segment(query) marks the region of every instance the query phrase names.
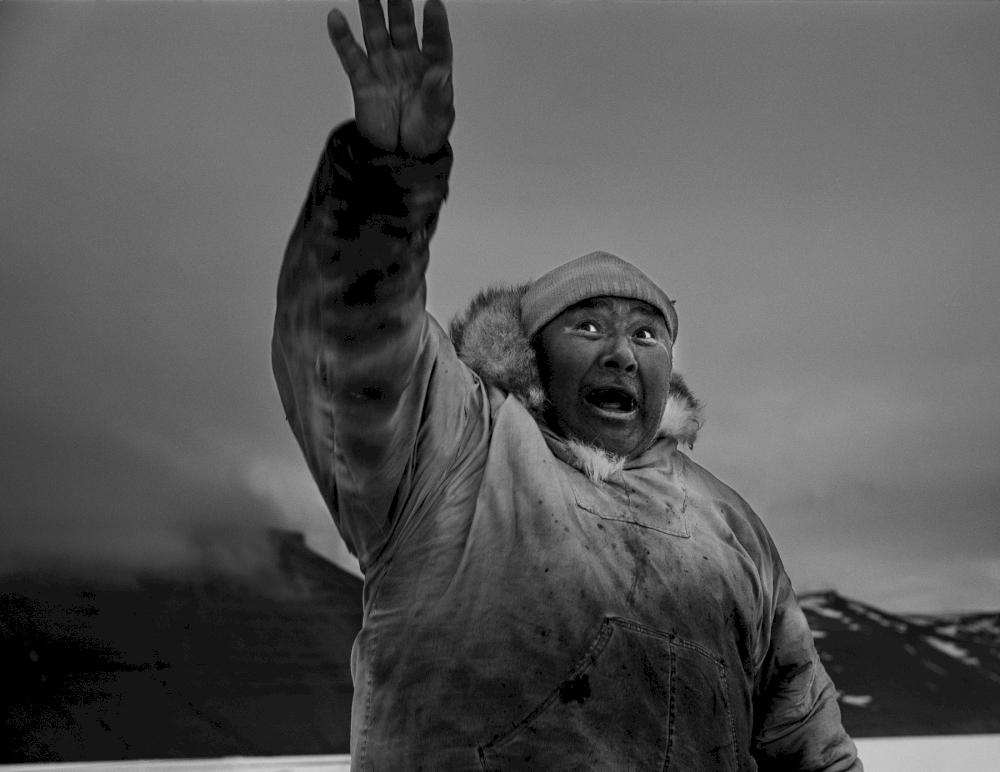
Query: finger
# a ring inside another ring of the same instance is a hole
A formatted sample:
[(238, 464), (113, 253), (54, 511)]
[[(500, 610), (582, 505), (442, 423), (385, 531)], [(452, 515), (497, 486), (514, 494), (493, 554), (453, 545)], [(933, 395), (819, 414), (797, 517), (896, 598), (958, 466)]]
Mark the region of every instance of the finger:
[(440, 0), (428, 0), (424, 6), (423, 35), (422, 50), (425, 56), (431, 63), (450, 64), (452, 57), (452, 46), (447, 14), (443, 4)]
[(398, 49), (418, 49), (418, 40), (415, 25), (412, 0), (388, 0), (388, 11), (389, 29), (393, 45)]
[(362, 23), (364, 41), (369, 56), (382, 51), (389, 47), (390, 41), (380, 0), (359, 0), (359, 7)]
[(344, 69), (352, 83), (364, 78), (370, 71), (369, 63), (364, 52), (357, 43), (354, 38), (347, 21), (339, 10), (333, 8), (328, 15), (327, 20), (328, 33)]

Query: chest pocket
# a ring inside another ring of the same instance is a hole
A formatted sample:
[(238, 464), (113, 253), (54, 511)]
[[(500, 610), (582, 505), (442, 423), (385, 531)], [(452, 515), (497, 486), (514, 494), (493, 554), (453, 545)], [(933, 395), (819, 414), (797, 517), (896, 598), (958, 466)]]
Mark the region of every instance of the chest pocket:
[[(682, 538), (690, 538), (690, 533), (687, 521), (682, 511), (686, 493), (672, 485), (673, 491), (667, 491), (665, 495), (653, 497), (641, 489), (633, 487), (625, 488), (614, 485), (592, 483), (580, 474), (570, 480), (578, 507), (602, 519), (626, 523)], [(668, 497), (673, 498), (678, 502), (677, 507), (669, 501)], [(670, 496), (674, 492), (679, 495)]]

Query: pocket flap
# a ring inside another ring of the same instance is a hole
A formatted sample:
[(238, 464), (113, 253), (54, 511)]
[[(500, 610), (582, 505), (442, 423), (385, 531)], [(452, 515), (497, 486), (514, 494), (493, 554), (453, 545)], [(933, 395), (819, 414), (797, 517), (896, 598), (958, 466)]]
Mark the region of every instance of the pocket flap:
[(577, 505), (581, 508), (603, 519), (628, 523), (678, 537), (689, 538), (690, 534), (685, 516), (663, 498), (652, 498), (643, 492), (633, 489), (626, 491), (613, 488), (603, 490), (588, 482), (573, 484)]

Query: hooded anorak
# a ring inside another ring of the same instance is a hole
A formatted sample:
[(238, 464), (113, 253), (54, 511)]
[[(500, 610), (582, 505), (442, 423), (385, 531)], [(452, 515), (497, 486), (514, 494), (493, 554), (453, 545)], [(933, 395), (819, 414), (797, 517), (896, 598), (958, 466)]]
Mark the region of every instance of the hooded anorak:
[[(374, 150), (350, 123), (333, 133), (281, 266), (273, 350), (274, 371), (287, 418), (338, 528), (364, 572), (364, 622), (351, 654), (354, 692), (351, 739), (352, 770), (506, 771), (637, 770), (691, 772), (751, 770), (862, 770), (853, 744), (843, 730), (835, 695), (771, 538), (746, 501), (678, 450), (678, 433), (663, 432), (652, 445), (602, 482), (587, 475), (568, 442), (544, 427), (518, 394), (467, 366), (451, 339), (424, 309), (427, 246), (447, 189), (451, 149), (420, 160)], [(480, 326), (509, 313), (484, 303)], [(681, 398), (680, 411), (696, 409)]]

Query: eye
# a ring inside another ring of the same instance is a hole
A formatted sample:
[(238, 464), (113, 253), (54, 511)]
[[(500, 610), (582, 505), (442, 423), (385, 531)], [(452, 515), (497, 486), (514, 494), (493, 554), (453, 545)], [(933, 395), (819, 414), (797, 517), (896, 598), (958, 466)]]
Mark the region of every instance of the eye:
[(576, 329), (587, 332), (595, 333), (599, 332), (599, 328), (595, 323), (591, 321), (586, 320), (579, 323)]
[(656, 336), (655, 331), (649, 327), (641, 327), (634, 332), (633, 336), (639, 339), (646, 340), (655, 340)]

